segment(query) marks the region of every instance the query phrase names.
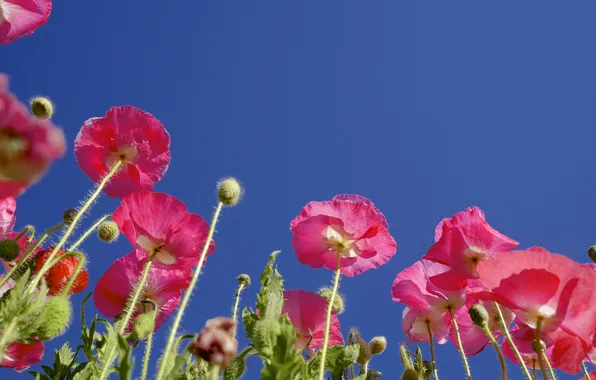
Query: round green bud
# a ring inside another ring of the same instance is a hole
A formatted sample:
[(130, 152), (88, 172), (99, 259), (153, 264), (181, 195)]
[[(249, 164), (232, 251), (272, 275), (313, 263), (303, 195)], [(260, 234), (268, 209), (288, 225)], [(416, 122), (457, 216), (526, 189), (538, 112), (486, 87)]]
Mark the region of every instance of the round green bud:
[(596, 245), (592, 245), (588, 250), (588, 255), (591, 260), (595, 263), (596, 263)]
[(66, 329), (70, 321), (71, 315), (71, 305), (69, 299), (65, 296), (57, 296), (50, 299), (44, 306), (42, 310), (41, 319), (36, 335), (40, 338), (39, 339), (44, 341), (52, 339), (63, 333)]
[(241, 274), (237, 277), (238, 283), (239, 285), (243, 285), (246, 288), (250, 286), (251, 284), (251, 279), (249, 275), (247, 274)]
[(476, 304), (469, 308), (469, 314), (471, 319), (477, 326), (482, 327), (488, 324), (489, 319), (489, 315), (487, 311), (483, 306), (479, 304)]
[(222, 180), (218, 183), (218, 198), (220, 202), (227, 206), (232, 206), (236, 205), (242, 196), (243, 190), (240, 184), (235, 178), (230, 177)]
[(31, 100), (30, 105), (31, 111), (36, 118), (44, 120), (50, 119), (54, 113), (54, 106), (50, 99), (43, 97), (36, 97)]
[[(344, 300), (341, 294), (337, 293), (336, 294), (333, 303), (332, 307), (334, 311), (338, 314), (342, 314), (345, 310), (345, 305)], [(331, 298), (333, 291), (331, 288), (327, 287), (323, 287), (319, 289), (318, 294), (324, 298), (329, 302)]]
[(381, 336), (376, 336), (378, 337), (373, 337), (369, 343), (370, 348), (372, 356), (373, 355), (378, 355), (384, 352), (387, 346), (387, 341), (385, 337)]
[(69, 225), (71, 224), (78, 213), (78, 211), (77, 210), (73, 208), (69, 208), (63, 212), (63, 222), (65, 225)]
[(423, 364), (425, 371), (426, 374), (429, 374), (433, 372), (433, 366), (431, 362), (427, 360), (425, 360), (424, 359)]
[[(538, 351), (539, 345), (538, 347), (538, 342), (535, 338), (532, 342), (531, 346), (533, 351), (537, 353)], [(540, 340), (540, 344), (541, 352), (544, 352), (546, 349), (546, 345), (544, 341)]]
[(0, 241), (0, 258), (7, 262), (15, 260), (20, 253), (20, 249), (18, 244), (15, 240), (11, 239), (5, 239)]
[(97, 231), (98, 237), (101, 241), (110, 243), (116, 241), (119, 236), (120, 232), (117, 224), (113, 221), (104, 221), (99, 227)]
[(419, 380), (420, 378), (419, 373), (412, 369), (406, 369), (404, 373), (402, 375), (401, 380)]
[(154, 331), (155, 327), (155, 322), (156, 314), (154, 310), (150, 312), (141, 314), (136, 319), (133, 324), (132, 332), (130, 336), (132, 341), (139, 340), (144, 340)]

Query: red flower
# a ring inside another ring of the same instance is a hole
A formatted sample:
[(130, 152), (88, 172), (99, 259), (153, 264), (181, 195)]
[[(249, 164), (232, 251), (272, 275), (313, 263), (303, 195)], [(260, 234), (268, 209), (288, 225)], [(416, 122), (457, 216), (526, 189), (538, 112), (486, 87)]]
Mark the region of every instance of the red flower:
[(7, 44), (21, 37), (28, 36), (32, 34), (35, 30), (46, 22), (50, 15), (52, 7), (51, 0), (4, 0), (0, 2), (0, 44)]
[(43, 357), (44, 351), (44, 346), (42, 341), (30, 344), (26, 344), (21, 342), (15, 342), (8, 345), (6, 353), (3, 359), (0, 363), (0, 368), (12, 368), (19, 372), (21, 372), (27, 369), (32, 365), (40, 363)]
[(376, 268), (384, 264), (396, 253), (397, 245), (394, 239), (390, 235), (385, 217), (368, 199), (357, 195), (337, 195), (331, 201), (319, 202), (311, 202), (304, 207), (301, 213), (291, 223), (290, 228), (293, 234), (292, 242), (299, 261), (314, 268), (324, 267), (333, 270), (337, 268), (337, 255), (341, 255), (340, 264), (342, 274), (352, 277), (370, 269)]
[(436, 244), (432, 246), (423, 258), (450, 266), (466, 277), (478, 278), (476, 267), (478, 263), (498, 253), (509, 251), (517, 247), (519, 243), (494, 230), (486, 221), (483, 212), (480, 208), (473, 206), (457, 214), (452, 219), (444, 219), (437, 227), (435, 231), (435, 238)]
[[(50, 295), (58, 295), (63, 289), (73, 275), (80, 260), (75, 256), (70, 256), (60, 260), (45, 273), (44, 278), (48, 286)], [(88, 270), (82, 269), (74, 282), (68, 294), (75, 294), (84, 290), (88, 283)], [(55, 247), (50, 247), (39, 252), (36, 257), (35, 269), (33, 270), (37, 273), (41, 269)], [(68, 252), (64, 250), (60, 250), (55, 257), (56, 258)]]
[(108, 173), (110, 169), (121, 157), (125, 159), (125, 163), (121, 170), (116, 174), (104, 188), (104, 192), (111, 197), (121, 197), (140, 190), (153, 190), (154, 183), (162, 179), (170, 164), (170, 137), (163, 124), (152, 115), (132, 106), (112, 107), (103, 118), (92, 118), (86, 121), (75, 139), (75, 154), (80, 167), (94, 182), (98, 182)]

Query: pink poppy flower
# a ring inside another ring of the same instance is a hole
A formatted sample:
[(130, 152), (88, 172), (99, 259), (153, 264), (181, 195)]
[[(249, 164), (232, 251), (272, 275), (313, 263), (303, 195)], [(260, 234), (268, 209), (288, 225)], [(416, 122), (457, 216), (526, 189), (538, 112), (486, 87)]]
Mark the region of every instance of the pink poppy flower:
[(7, 44), (21, 37), (28, 36), (32, 34), (37, 28), (45, 24), (50, 15), (52, 7), (51, 0), (4, 0), (0, 2), (0, 44)]
[(564, 331), (578, 337), (584, 342), (585, 352), (591, 345), (591, 335), (596, 329), (596, 303), (588, 301), (596, 299), (596, 272), (577, 263), (562, 255), (551, 253), (541, 247), (533, 247), (523, 251), (516, 251), (501, 254), (481, 262), (477, 267), (483, 285), (491, 291), (476, 293), (481, 299), (493, 300), (515, 312), (519, 320), (534, 329), (540, 319), (543, 332), (553, 331), (560, 327)]
[[(200, 215), (188, 213), (185, 204), (176, 198), (164, 193), (155, 193), (147, 191), (141, 191), (124, 197), (120, 205), (113, 214), (112, 218), (117, 224), (122, 232), (136, 248), (148, 255), (155, 254), (153, 265), (166, 269), (177, 269), (184, 266), (195, 266), (198, 262), (200, 254), (204, 246), (210, 227)], [(208, 252), (209, 255), (214, 252), (215, 244), (212, 239)]]
[[(299, 349), (307, 348), (312, 349), (322, 348), (326, 323), (326, 315), (328, 304), (327, 300), (318, 294), (302, 290), (286, 290), (284, 293), (284, 305), (282, 310), (282, 314), (287, 314), (292, 323), (297, 334), (298, 338), (296, 347)], [(340, 330), (339, 320), (336, 312), (332, 311), (329, 341), (329, 347), (343, 343), (343, 336)], [(308, 347), (305, 347), (311, 338), (312, 338)]]
[(586, 354), (590, 352), (585, 347), (582, 339), (566, 332), (562, 329), (558, 329), (554, 331), (547, 333), (548, 337), (553, 341), (553, 348), (550, 360), (549, 361), (553, 368), (557, 369), (570, 374), (576, 374), (580, 372), (581, 368), (581, 363), (585, 360)]
[[(147, 260), (147, 255), (138, 250), (136, 250), (116, 260), (99, 279), (94, 292), (94, 303), (96, 307), (104, 316), (113, 318), (122, 314), (128, 300), (138, 283)], [(150, 270), (148, 278), (143, 290), (140, 301), (147, 300), (153, 301), (158, 308), (155, 326), (156, 331), (159, 327), (178, 306), (181, 296), (181, 292), (187, 288), (193, 273), (189, 268), (178, 270), (166, 270), (153, 266)], [(143, 311), (143, 307), (139, 304), (133, 316), (133, 321), (139, 313)], [(145, 307), (151, 307), (147, 303)]]
[(121, 197), (140, 190), (153, 190), (154, 183), (162, 179), (169, 166), (170, 160), (170, 137), (163, 124), (152, 115), (132, 106), (112, 107), (103, 118), (91, 118), (84, 123), (75, 140), (75, 155), (80, 167), (89, 177), (93, 181), (97, 183), (106, 175), (114, 164), (121, 158), (125, 159), (125, 164), (104, 188), (104, 192), (111, 197)]
[[(532, 344), (536, 337), (535, 330), (522, 324), (523, 325), (515, 326), (510, 329), (511, 336), (526, 365), (532, 368), (538, 368), (539, 367), (537, 355), (532, 346)], [(502, 344), (502, 350), (504, 355), (513, 362), (517, 364), (520, 364), (513, 350), (506, 339)], [(552, 362), (553, 342), (547, 334), (541, 339), (545, 344), (545, 348), (544, 352), (549, 362)]]
[(478, 278), (476, 267), (479, 262), (498, 253), (509, 251), (517, 247), (520, 244), (495, 230), (486, 222), (483, 211), (479, 208), (474, 206), (456, 214), (453, 218), (441, 221), (435, 231), (435, 243), (423, 258), (450, 266), (466, 277)]
[(430, 342), (427, 324), (430, 328), (434, 339), (439, 344), (445, 344), (448, 340), (451, 323), (450, 315), (447, 313), (436, 313), (431, 311), (412, 308), (406, 306), (403, 312), (402, 321), (402, 328), (409, 342)]
[(44, 352), (44, 345), (41, 341), (30, 344), (26, 344), (21, 342), (15, 342), (8, 345), (6, 353), (2, 361), (0, 361), (0, 368), (12, 368), (19, 372), (21, 372), (27, 369), (32, 365), (39, 364), (42, 360)]
[(324, 267), (333, 270), (337, 268), (337, 254), (341, 255), (340, 264), (342, 274), (351, 277), (384, 264), (396, 253), (397, 245), (388, 230), (388, 226), (385, 218), (375, 206), (366, 198), (356, 195), (341, 194), (329, 201), (308, 203), (301, 212), (291, 223), (290, 229), (293, 233), (292, 242), (299, 261), (314, 268)]
[(8, 77), (0, 73), (0, 199), (12, 196), (18, 196), (28, 187), (38, 181), (47, 170), (53, 160), (62, 157), (66, 149), (64, 136), (62, 130), (54, 126), (50, 121), (37, 119), (30, 114), (28, 108), (17, 100), (15, 96), (8, 91)]
[(4, 237), (13, 230), (16, 219), (16, 200), (12, 197), (8, 197), (0, 200), (0, 238)]

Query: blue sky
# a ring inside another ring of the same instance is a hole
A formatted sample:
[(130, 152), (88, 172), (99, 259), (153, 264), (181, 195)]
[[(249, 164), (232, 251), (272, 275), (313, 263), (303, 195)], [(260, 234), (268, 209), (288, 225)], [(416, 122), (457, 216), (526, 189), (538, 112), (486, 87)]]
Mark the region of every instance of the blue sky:
[[(247, 194), (239, 207), (224, 211), (216, 236), (217, 250), (208, 263), (182, 325), (185, 331), (197, 332), (208, 318), (230, 313), (238, 273), (250, 273), (255, 283), (270, 251), (280, 249), (279, 263), (287, 288), (313, 290), (330, 283), (333, 273), (299, 265), (292, 248), (289, 222), (309, 200), (326, 200), (338, 193), (358, 193), (371, 199), (387, 217), (400, 250), (386, 266), (340, 283), (348, 308), (340, 319), (344, 335), (354, 325), (366, 336), (386, 335), (389, 349), (370, 364), (391, 379), (400, 375), (396, 349), (404, 336), (401, 330), (402, 306), (391, 302), (390, 287), (396, 274), (420, 258), (432, 243), (437, 222), (473, 204), (484, 209), (490, 224), (526, 247), (537, 244), (584, 262), (587, 247), (596, 243), (595, 223), (596, 53), (594, 47), (596, 3), (585, 1), (474, 2), (338, 1), (142, 1), (105, 0), (101, 1), (56, 1), (49, 22), (33, 35), (0, 48), (0, 70), (11, 75), (12, 88), (23, 101), (38, 93), (52, 97), (58, 109), (54, 121), (63, 127), (71, 146), (65, 158), (55, 164), (45, 179), (18, 199), (18, 227), (31, 223), (41, 230), (59, 221), (63, 210), (77, 204), (93, 186), (74, 160), (72, 142), (85, 119), (103, 115), (110, 106), (130, 104), (152, 113), (165, 124), (172, 136), (172, 162), (169, 171), (156, 188), (184, 200), (190, 210), (210, 219), (215, 201), (215, 182), (223, 176), (234, 175), (243, 181)], [(132, 250), (125, 238), (110, 246), (90, 239), (84, 247), (90, 261), (90, 290), (110, 262)], [(449, 344), (437, 348), (437, 360), (442, 379), (464, 378), (457, 351)], [(470, 360), (473, 375), (483, 379), (499, 379), (498, 364), (493, 350), (489, 349)], [(76, 320), (66, 335), (47, 345), (47, 362), (54, 347), (78, 338), (79, 324)], [(115, 209), (119, 201), (103, 197), (93, 210), (90, 220)], [(154, 362), (165, 341), (167, 325), (157, 335)], [(241, 306), (253, 305), (257, 286), (246, 291)], [(251, 359), (247, 379), (255, 378), (261, 363)], [(521, 378), (520, 372), (510, 365), (511, 379)]]

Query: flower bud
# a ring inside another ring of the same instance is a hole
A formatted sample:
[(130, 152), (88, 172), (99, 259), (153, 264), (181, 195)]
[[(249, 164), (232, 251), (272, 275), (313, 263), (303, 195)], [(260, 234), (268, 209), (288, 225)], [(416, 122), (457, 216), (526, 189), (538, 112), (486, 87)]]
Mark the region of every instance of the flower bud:
[(49, 299), (43, 307), (41, 317), (41, 322), (36, 333), (40, 340), (49, 340), (54, 338), (63, 333), (69, 324), (71, 316), (71, 305), (69, 299), (64, 296), (57, 296)]
[(596, 245), (592, 245), (588, 250), (588, 255), (591, 260), (595, 263), (596, 263)]
[[(424, 359), (423, 364), (425, 370), (425, 374), (429, 374), (433, 372), (433, 364), (429, 361)], [(429, 376), (430, 378), (430, 375)]]
[[(342, 296), (338, 293), (337, 293), (334, 298), (332, 309), (338, 314), (342, 314), (345, 310), (345, 304)], [(328, 303), (331, 298), (333, 290), (331, 288), (327, 287), (322, 287), (324, 288), (319, 289), (319, 295), (326, 299)]]
[(387, 341), (385, 337), (381, 336), (376, 336), (378, 337), (373, 337), (369, 343), (372, 355), (378, 355), (384, 352), (387, 346)]
[(471, 319), (477, 326), (482, 327), (488, 324), (489, 316), (489, 315), (486, 309), (480, 304), (476, 304), (469, 308), (469, 314)]
[(245, 369), (245, 362), (244, 358), (240, 357), (235, 357), (230, 363), (226, 369), (224, 373), (223, 380), (235, 380), (239, 379), (242, 374), (244, 373)]
[(234, 333), (236, 322), (230, 318), (224, 317), (218, 317), (207, 321), (204, 329), (200, 331), (196, 341), (190, 344), (188, 348), (191, 353), (210, 364), (217, 365), (221, 368), (226, 368), (237, 354), (238, 342), (234, 337)]
[(413, 369), (406, 369), (404, 373), (402, 375), (401, 380), (419, 380), (420, 378), (418, 373)]
[(250, 286), (251, 284), (251, 279), (249, 275), (247, 274), (241, 274), (237, 277), (238, 283), (239, 285), (243, 285), (246, 288)]
[(73, 208), (69, 208), (63, 212), (63, 222), (65, 225), (69, 225), (72, 223), (78, 212), (77, 210)]
[(119, 236), (120, 231), (117, 224), (113, 221), (104, 221), (99, 227), (97, 231), (98, 236), (101, 241), (109, 243), (115, 241)]
[(5, 261), (8, 262), (15, 260), (20, 253), (20, 249), (18, 244), (15, 240), (11, 239), (5, 239), (0, 241), (0, 258)]
[[(538, 342), (535, 338), (532, 342), (531, 346), (533, 351), (537, 353), (538, 351), (539, 345), (538, 347)], [(540, 340), (540, 344), (541, 352), (544, 352), (546, 349), (546, 345), (544, 341)]]
[(359, 354), (357, 361), (358, 364), (363, 365), (367, 363), (370, 359), (372, 355), (370, 347), (368, 343), (360, 336), (359, 332), (355, 329), (351, 330), (353, 331), (355, 341), (359, 346), (360, 347)]
[(233, 206), (237, 204), (243, 192), (242, 188), (239, 183), (235, 178), (230, 177), (226, 178), (219, 182), (218, 187), (218, 198), (220, 202), (227, 206)]
[(144, 340), (154, 331), (155, 325), (156, 311), (155, 310), (139, 315), (134, 322), (132, 332), (130, 336), (130, 341)]
[(50, 99), (46, 97), (35, 97), (30, 101), (30, 105), (31, 111), (36, 118), (44, 120), (50, 119), (53, 115), (54, 111), (54, 106)]
[(400, 360), (404, 369), (413, 369), (413, 364), (410, 352), (406, 345), (404, 343), (400, 343), (399, 349), (400, 355)]

